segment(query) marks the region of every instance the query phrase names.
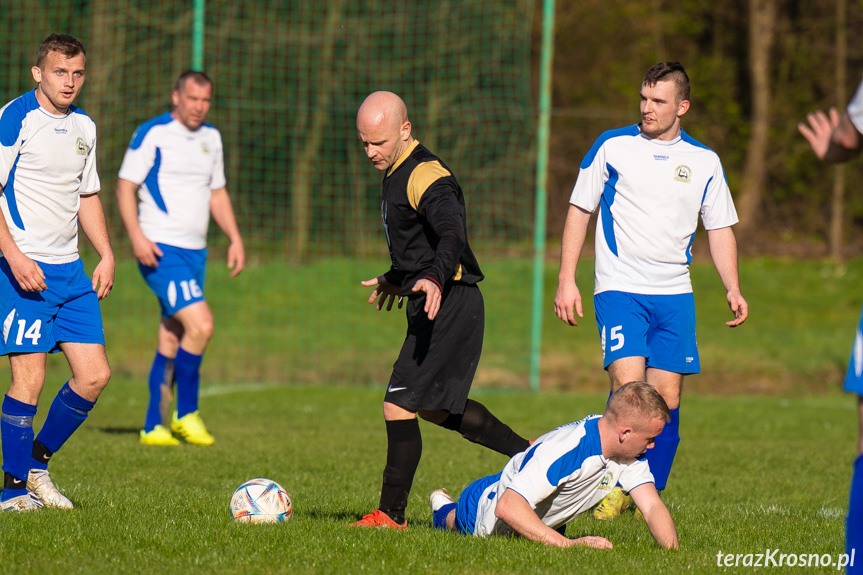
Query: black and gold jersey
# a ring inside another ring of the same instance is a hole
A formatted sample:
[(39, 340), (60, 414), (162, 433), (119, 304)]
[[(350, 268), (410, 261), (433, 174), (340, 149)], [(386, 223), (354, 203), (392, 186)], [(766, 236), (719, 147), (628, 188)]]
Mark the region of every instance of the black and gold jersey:
[(411, 295), (413, 286), (419, 279), (426, 278), (438, 284), (441, 290), (448, 281), (471, 285), (478, 283), (484, 277), (468, 242), (465, 205), (462, 191), (455, 177), (443, 162), (415, 140), (383, 178), (382, 189), (381, 214), (391, 257), (392, 267), (384, 276), (389, 283), (401, 286), (401, 295)]

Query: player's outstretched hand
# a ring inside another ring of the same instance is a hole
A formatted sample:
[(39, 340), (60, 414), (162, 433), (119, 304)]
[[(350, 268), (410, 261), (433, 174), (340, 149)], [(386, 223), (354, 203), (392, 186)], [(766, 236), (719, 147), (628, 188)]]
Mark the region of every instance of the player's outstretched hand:
[(798, 130), (807, 140), (810, 144), (814, 152), (819, 159), (824, 159), (830, 146), (831, 138), (834, 130), (840, 123), (840, 114), (836, 108), (829, 109), (829, 116), (820, 110), (807, 115), (808, 125), (802, 122), (798, 124)]
[(158, 267), (158, 258), (164, 254), (156, 244), (143, 236), (132, 240), (133, 254), (140, 264), (145, 266), (154, 268)]
[(227, 265), (228, 269), (232, 270), (230, 274), (231, 278), (235, 277), (241, 273), (245, 267), (246, 257), (243, 243), (241, 242), (232, 242), (229, 247), (227, 257)]
[(596, 536), (585, 536), (575, 539), (571, 539), (567, 540), (572, 543), (566, 546), (584, 546), (599, 549), (612, 549), (613, 547), (612, 543), (608, 540), (602, 537)]
[(94, 291), (96, 291), (99, 299), (101, 300), (107, 297), (110, 293), (113, 287), (115, 274), (115, 263), (113, 256), (109, 258), (103, 258), (96, 267), (92, 275), (92, 283)]
[(565, 284), (559, 284), (555, 297), (554, 304), (554, 309), (557, 316), (566, 324), (572, 326), (577, 326), (578, 322), (577, 318), (583, 318), (583, 312), (581, 296), (576, 284), (573, 282)]
[(736, 327), (742, 324), (748, 316), (748, 304), (739, 291), (727, 292), (727, 299), (729, 307), (735, 316), (736, 319), (726, 322), (726, 326), (731, 327)]
[(401, 309), (403, 304), (403, 298), (399, 296), (399, 287), (388, 283), (383, 275), (374, 278), (360, 282), (364, 287), (375, 287), (368, 300), (368, 304), (373, 304), (377, 301), (376, 309), (379, 311), (386, 306), (386, 311), (390, 311), (396, 299), (398, 299), (398, 308)]
[(20, 252), (18, 254), (7, 256), (7, 261), (16, 280), (24, 291), (35, 292), (40, 292), (47, 289), (44, 272), (36, 262)]
[(416, 293), (421, 291), (426, 294), (426, 302), (424, 308), (429, 320), (434, 320), (440, 309), (442, 299), (441, 290), (437, 283), (427, 279), (421, 279), (413, 286), (412, 291)]

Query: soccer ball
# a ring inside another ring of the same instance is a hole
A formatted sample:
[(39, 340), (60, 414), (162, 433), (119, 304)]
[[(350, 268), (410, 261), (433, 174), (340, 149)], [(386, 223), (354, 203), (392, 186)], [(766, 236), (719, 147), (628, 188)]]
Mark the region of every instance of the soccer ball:
[(230, 510), (232, 518), (240, 522), (255, 523), (269, 523), (286, 522), (292, 515), (292, 502), (289, 495), (281, 485), (269, 479), (261, 478), (256, 478), (243, 483), (233, 494), (230, 504)]

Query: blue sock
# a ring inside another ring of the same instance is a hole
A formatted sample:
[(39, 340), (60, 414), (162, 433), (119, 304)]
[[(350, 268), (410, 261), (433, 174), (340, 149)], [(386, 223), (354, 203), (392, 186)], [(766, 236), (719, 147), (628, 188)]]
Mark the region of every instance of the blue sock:
[[(0, 416), (0, 433), (2, 440), (3, 471), (26, 484), (29, 473), (34, 434), (33, 429), (33, 418), (37, 411), (37, 406), (18, 401), (6, 395), (2, 405), (2, 416)], [(0, 500), (4, 501), (27, 494), (26, 485), (19, 489), (4, 488), (0, 496)]]
[[(85, 399), (73, 391), (67, 382), (58, 393), (51, 405), (45, 422), (37, 437), (37, 441), (45, 447), (52, 454), (58, 451), (62, 446), (80, 426), (84, 421), (96, 403)], [(47, 469), (47, 461), (38, 461), (31, 458), (31, 468), (38, 469)]]
[(847, 575), (863, 575), (863, 555), (856, 557), (856, 550), (863, 552), (863, 453), (857, 457), (854, 466), (854, 470), (851, 483), (849, 507), (846, 522), (846, 553), (851, 556), (852, 550), (855, 551), (855, 565), (849, 565), (846, 571)]
[(655, 446), (647, 451), (647, 459), (651, 472), (654, 476), (656, 489), (661, 491), (665, 488), (671, 469), (677, 448), (680, 442), (679, 429), (679, 408), (670, 410), (671, 420), (666, 424), (661, 433), (655, 440)]
[(198, 410), (198, 397), (200, 377), (200, 367), (203, 356), (190, 353), (179, 347), (174, 363), (177, 394), (177, 417), (181, 418)]
[(144, 429), (145, 433), (153, 430), (155, 426), (163, 423), (160, 407), (162, 396), (162, 386), (165, 382), (170, 384), (173, 379), (174, 360), (163, 355), (157, 351), (153, 361), (148, 381), (149, 393), (149, 400)]
[(446, 522), (446, 518), (450, 511), (457, 508), (457, 503), (454, 502), (449, 504), (444, 505), (433, 514), (433, 524), (434, 528), (438, 529), (447, 530)]

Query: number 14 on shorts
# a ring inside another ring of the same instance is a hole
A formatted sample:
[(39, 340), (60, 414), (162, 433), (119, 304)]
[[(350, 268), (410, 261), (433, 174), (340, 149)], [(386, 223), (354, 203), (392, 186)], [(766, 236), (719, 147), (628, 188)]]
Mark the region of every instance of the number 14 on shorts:
[[(41, 332), (42, 322), (40, 318), (32, 322), (28, 328), (26, 319), (19, 319), (17, 322), (17, 328), (15, 338), (15, 345), (20, 346), (24, 344), (24, 339), (26, 338), (31, 340), (31, 345), (36, 346), (42, 336)], [(5, 340), (8, 341), (8, 331), (4, 329)]]

